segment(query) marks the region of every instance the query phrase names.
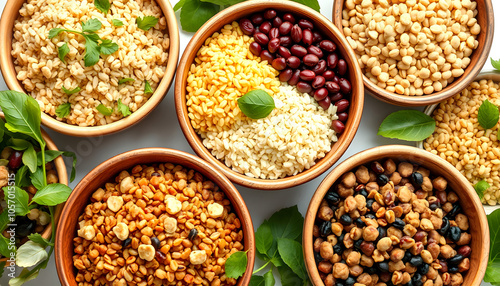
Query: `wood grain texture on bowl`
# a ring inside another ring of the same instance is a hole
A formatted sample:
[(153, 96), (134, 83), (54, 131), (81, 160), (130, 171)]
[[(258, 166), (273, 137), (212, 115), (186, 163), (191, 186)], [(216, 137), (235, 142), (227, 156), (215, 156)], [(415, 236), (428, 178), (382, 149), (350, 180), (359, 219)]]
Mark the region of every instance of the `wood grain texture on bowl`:
[[(402, 106), (421, 106), (428, 105), (439, 102), (452, 96), (458, 93), (469, 85), (479, 73), (484, 65), (489, 56), (489, 52), (493, 41), (494, 29), (494, 21), (493, 8), (491, 0), (481, 0), (477, 2), (477, 11), (478, 9), (477, 21), (481, 28), (481, 31), (477, 38), (479, 45), (474, 51), (471, 56), (471, 61), (469, 65), (465, 70), (464, 74), (456, 79), (450, 84), (442, 90), (438, 92), (434, 92), (430, 95), (416, 96), (406, 96), (387, 91), (379, 87), (368, 79), (364, 74), (363, 77), (364, 84), (369, 93), (378, 99), (391, 104)], [(333, 9), (332, 22), (343, 32), (342, 21), (342, 13), (345, 0), (338, 0), (333, 2)]]
[(475, 191), (466, 178), (459, 173), (453, 166), (440, 157), (415, 147), (398, 145), (388, 145), (373, 148), (357, 153), (341, 163), (328, 174), (318, 187), (310, 202), (305, 218), (302, 241), (306, 267), (312, 282), (316, 286), (324, 285), (319, 273), (314, 257), (313, 244), (313, 229), (320, 204), (328, 190), (343, 174), (352, 170), (359, 166), (376, 160), (389, 159), (412, 162), (421, 165), (432, 173), (442, 175), (448, 182), (448, 188), (454, 191), (459, 197), (464, 214), (468, 217), (472, 238), (470, 246), (472, 250), (470, 258), (470, 268), (464, 278), (463, 286), (479, 286), (484, 276), (487, 267), (490, 243), (488, 222), (482, 205)]
[(88, 204), (93, 193), (99, 188), (122, 171), (141, 164), (166, 163), (178, 164), (197, 171), (217, 185), (226, 195), (241, 221), (244, 235), (244, 246), (247, 251), (248, 263), (245, 274), (238, 281), (238, 286), (248, 285), (251, 277), (255, 259), (255, 244), (253, 224), (249, 212), (243, 199), (235, 187), (225, 176), (201, 159), (185, 152), (164, 148), (144, 148), (130, 151), (120, 154), (105, 161), (88, 173), (75, 188), (69, 198), (63, 210), (56, 235), (55, 248), (55, 258), (57, 271), (61, 284), (65, 286), (69, 285), (76, 286), (76, 270), (73, 265), (73, 256), (74, 252), (73, 239), (76, 234), (78, 223), (78, 218)]
[[(328, 19), (312, 9), (303, 5), (290, 1), (254, 0), (256, 1), (247, 1), (230, 7), (222, 11), (213, 17), (196, 32), (186, 48), (181, 58), (175, 82), (175, 102), (177, 115), (182, 131), (192, 148), (199, 156), (212, 164), (215, 168), (223, 173), (233, 182), (251, 188), (269, 190), (275, 190), (293, 187), (312, 180), (330, 168), (345, 152), (354, 138), (360, 122), (364, 101), (364, 91), (361, 71), (354, 52), (348, 46), (347, 42), (340, 32)], [(352, 94), (349, 109), (349, 118), (345, 126), (345, 130), (339, 137), (338, 141), (332, 144), (332, 150), (312, 167), (296, 175), (274, 180), (268, 180), (252, 178), (236, 172), (214, 157), (208, 149), (204, 147), (202, 140), (193, 128), (188, 117), (186, 102), (186, 81), (189, 69), (198, 51), (206, 39), (219, 30), (226, 24), (236, 21), (244, 17), (270, 8), (280, 11), (291, 12), (299, 16), (311, 19), (317, 28), (328, 38), (332, 39), (337, 45), (337, 50), (349, 65), (349, 78), (352, 84)]]
[[(176, 70), (179, 53), (179, 33), (177, 21), (173, 10), (169, 0), (158, 0), (157, 3), (160, 7), (167, 21), (167, 27), (170, 40), (170, 45), (168, 51), (168, 58), (164, 75), (155, 91), (143, 106), (128, 116), (112, 123), (99, 126), (86, 127), (78, 126), (59, 121), (49, 115), (42, 112), (42, 124), (60, 133), (68, 135), (81, 137), (105, 135), (121, 131), (137, 123), (146, 117), (163, 99), (172, 83)], [(9, 89), (21, 92), (26, 92), (18, 80), (14, 65), (14, 60), (11, 54), (12, 48), (13, 28), (15, 20), (19, 17), (19, 10), (26, 1), (16, 0), (8, 0), (3, 11), (0, 21), (0, 70)]]

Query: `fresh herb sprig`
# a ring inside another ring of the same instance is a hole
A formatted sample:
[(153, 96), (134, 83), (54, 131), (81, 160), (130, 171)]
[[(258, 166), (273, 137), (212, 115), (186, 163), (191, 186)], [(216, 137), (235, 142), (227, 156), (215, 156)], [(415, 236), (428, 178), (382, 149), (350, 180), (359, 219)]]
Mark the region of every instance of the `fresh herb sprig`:
[(494, 127), (495, 127), (499, 120), (500, 116), (499, 108), (495, 105), (486, 99), (481, 105), (478, 110), (478, 117), (477, 115), (478, 123), (485, 129), (490, 129)]
[(484, 195), (484, 191), (486, 191), (491, 186), (484, 180), (482, 180), (478, 182), (473, 186), (480, 199), (482, 199)]
[[(258, 257), (265, 261), (265, 265), (254, 271), (249, 285), (262, 285), (271, 286), (275, 284), (273, 273), (273, 269), (276, 268), (280, 275), (282, 285), (307, 285), (309, 281), (303, 257), (301, 241), (302, 235), (302, 230), (304, 219), (298, 210), (296, 206), (282, 209), (272, 215), (269, 219), (264, 221), (255, 234), (256, 245)], [(237, 278), (243, 275), (246, 269), (247, 261), (246, 253), (241, 251), (232, 254), (227, 260), (225, 266), (226, 275), (231, 278)], [(256, 274), (268, 268), (263, 277)]]
[(425, 139), (434, 133), (436, 123), (434, 119), (420, 111), (416, 110), (401, 110), (390, 114), (384, 119), (379, 128), (377, 135), (389, 138), (394, 138), (409, 141), (420, 141)]
[(100, 11), (105, 14), (107, 14), (109, 10), (111, 5), (109, 1), (110, 0), (94, 0), (94, 6)]
[(159, 19), (159, 18), (152, 16), (143, 16), (145, 17), (140, 17), (136, 18), (136, 21), (138, 28), (143, 30), (146, 31), (153, 27), (158, 23)]
[[(47, 184), (46, 164), (61, 155), (73, 157), (73, 167), (70, 180), (74, 180), (76, 159), (75, 153), (51, 150), (46, 150), (46, 143), (42, 136), (40, 127), (41, 119), (41, 110), (36, 100), (26, 94), (14, 91), (0, 91), (0, 105), (7, 121), (0, 120), (0, 144), (7, 146), (19, 151), (23, 151), (22, 159), (23, 165), (16, 172), (14, 187), (10, 185), (3, 188), (7, 203), (15, 210), (15, 216), (25, 216), (34, 208), (44, 207), (48, 209), (52, 226), (52, 234), (50, 242), (37, 233), (31, 234), (28, 241), (15, 250), (16, 266), (25, 267), (19, 277), (10, 280), (8, 285), (20, 285), (37, 277), (40, 270), (46, 268), (49, 259), (54, 249), (55, 232), (56, 228), (54, 216), (55, 206), (66, 201), (71, 191), (70, 187), (59, 183)], [(1, 234), (6, 228), (8, 224), (14, 222), (15, 218), (9, 216), (7, 211), (0, 213), (0, 253), (6, 257), (11, 257), (12, 250), (9, 244), (9, 240)], [(21, 188), (31, 185), (38, 189), (30, 202), (28, 193)], [(14, 201), (8, 199), (8, 191), (16, 193)], [(35, 145), (41, 151), (35, 152)], [(46, 247), (50, 247), (47, 254)], [(27, 267), (33, 267), (30, 271)]]
[(500, 285), (500, 228), (498, 227), (500, 224), (500, 209), (497, 209), (487, 216), (490, 234), (490, 245), (488, 263), (486, 271), (484, 278), (484, 281), (492, 284), (493, 285)]
[[(108, 39), (103, 39), (95, 32), (102, 28), (102, 23), (98, 19), (92, 18), (85, 22), (81, 22), (82, 31), (78, 31), (61, 28), (54, 28), (49, 31), (49, 40), (57, 36), (62, 32), (73, 33), (81, 35), (85, 40), (85, 48), (84, 63), (86, 67), (92, 66), (96, 64), (99, 60), (100, 55), (110, 55), (117, 51), (119, 47), (117, 44)], [(67, 53), (63, 53), (67, 50), (63, 49), (64, 50), (59, 49), (59, 58), (63, 59)]]
[(237, 100), (238, 106), (243, 113), (248, 117), (254, 119), (258, 119), (267, 117), (272, 111), (275, 107), (275, 103), (273, 98), (264, 90), (257, 89), (249, 92), (244, 95)]

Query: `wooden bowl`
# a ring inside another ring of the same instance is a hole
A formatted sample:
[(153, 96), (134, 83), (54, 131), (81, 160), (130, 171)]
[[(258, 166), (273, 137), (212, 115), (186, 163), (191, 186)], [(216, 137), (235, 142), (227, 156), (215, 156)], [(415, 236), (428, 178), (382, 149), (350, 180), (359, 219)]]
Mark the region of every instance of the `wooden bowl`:
[(443, 176), (448, 182), (448, 187), (456, 192), (460, 199), (462, 210), (469, 220), (470, 230), (472, 237), (470, 245), (472, 250), (470, 258), (470, 267), (462, 285), (477, 286), (481, 283), (487, 266), (490, 243), (488, 222), (482, 205), (475, 191), (465, 177), (460, 174), (453, 166), (440, 157), (415, 147), (398, 145), (387, 145), (373, 148), (363, 151), (352, 156), (333, 169), (320, 184), (311, 200), (305, 218), (303, 233), (303, 247), (306, 267), (313, 285), (319, 286), (324, 284), (320, 277), (314, 258), (313, 243), (313, 227), (320, 204), (328, 190), (343, 174), (352, 170), (361, 165), (375, 160), (386, 159), (390, 158), (419, 164), (433, 173)]
[[(165, 96), (173, 80), (175, 74), (179, 53), (179, 34), (177, 21), (169, 0), (156, 0), (161, 9), (167, 21), (167, 26), (170, 43), (169, 52), (165, 73), (157, 88), (144, 105), (130, 115), (112, 123), (100, 126), (83, 127), (62, 122), (49, 115), (42, 112), (42, 124), (60, 133), (68, 135), (81, 137), (98, 136), (114, 133), (127, 128), (137, 123), (147, 116), (162, 100)], [(26, 92), (21, 83), (17, 78), (17, 74), (14, 67), (14, 60), (11, 55), (12, 47), (13, 28), (15, 20), (19, 17), (19, 10), (26, 1), (14, 0), (8, 0), (2, 14), (0, 21), (0, 68), (5, 81), (9, 89), (22, 92)]]
[(248, 253), (248, 262), (245, 274), (239, 280), (237, 285), (248, 285), (251, 277), (255, 259), (255, 245), (254, 230), (251, 218), (245, 202), (235, 187), (225, 176), (201, 159), (185, 152), (164, 148), (144, 148), (126, 152), (113, 157), (103, 162), (87, 174), (74, 189), (63, 210), (56, 235), (55, 248), (55, 260), (59, 279), (62, 285), (77, 285), (75, 278), (76, 269), (73, 265), (73, 256), (74, 252), (73, 239), (76, 235), (78, 223), (78, 218), (83, 212), (95, 190), (103, 186), (123, 170), (129, 169), (139, 164), (166, 163), (168, 162), (181, 165), (187, 168), (193, 169), (212, 181), (226, 194), (241, 222), (243, 231), (245, 249)]
[[(360, 123), (364, 101), (364, 92), (361, 72), (355, 55), (340, 32), (328, 19), (312, 9), (300, 4), (290, 1), (276, 0), (256, 0), (254, 1), (246, 1), (232, 6), (220, 12), (203, 25), (195, 34), (187, 46), (181, 58), (175, 82), (175, 102), (178, 119), (182, 130), (187, 140), (193, 149), (199, 156), (212, 164), (215, 168), (223, 173), (233, 182), (251, 188), (269, 190), (277, 190), (296, 186), (309, 181), (320, 175), (332, 166), (344, 153), (353, 139)], [(352, 84), (352, 92), (349, 109), (349, 118), (345, 126), (345, 131), (339, 136), (338, 141), (332, 144), (332, 149), (312, 167), (296, 175), (274, 180), (268, 180), (252, 178), (236, 172), (214, 157), (208, 149), (202, 144), (202, 140), (193, 128), (188, 117), (186, 102), (186, 82), (188, 71), (198, 51), (206, 39), (219, 30), (226, 24), (252, 14), (270, 8), (280, 11), (288, 11), (303, 17), (309, 18), (324, 35), (334, 41), (337, 45), (337, 49), (349, 66), (349, 77)]]
[[(494, 23), (493, 8), (491, 0), (483, 0), (481, 1), (476, 1), (478, 13), (476, 18), (481, 28), (481, 31), (477, 38), (479, 45), (470, 57), (471, 61), (469, 65), (465, 70), (464, 74), (456, 79), (450, 84), (438, 92), (433, 92), (432, 94), (420, 96), (406, 96), (387, 91), (379, 87), (363, 75), (364, 84), (366, 88), (375, 98), (391, 104), (402, 106), (421, 106), (428, 105), (439, 102), (456, 94), (462, 90), (470, 84), (481, 70), (488, 58), (493, 39), (494, 29)], [(332, 22), (343, 32), (342, 21), (342, 13), (345, 0), (334, 1), (333, 8)]]
[[(53, 162), (57, 171), (58, 177), (59, 179), (59, 183), (63, 184), (68, 185), (68, 179), (66, 167), (63, 158), (59, 155)], [(58, 150), (56, 145), (46, 132), (42, 128), (42, 136), (47, 144), (47, 150)], [(44, 239), (50, 240), (52, 233), (52, 226), (50, 222), (41, 234)], [(60, 217), (64, 204), (59, 204), (55, 210), (55, 222), (57, 223)], [(6, 267), (11, 266), (6, 260), (10, 259), (5, 257), (0, 259), (0, 262), (5, 261), (7, 262)], [(3, 113), (0, 113), (0, 118), (4, 119)]]

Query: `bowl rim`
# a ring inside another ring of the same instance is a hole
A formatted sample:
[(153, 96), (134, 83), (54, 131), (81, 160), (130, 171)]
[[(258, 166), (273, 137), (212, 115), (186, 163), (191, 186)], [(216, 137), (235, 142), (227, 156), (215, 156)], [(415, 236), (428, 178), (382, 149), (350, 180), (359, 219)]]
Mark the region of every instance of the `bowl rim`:
[[(107, 171), (110, 167), (124, 165), (120, 170), (127, 170), (138, 164), (166, 163), (171, 162), (195, 170), (215, 183), (226, 195), (230, 200), (234, 210), (239, 215), (244, 235), (244, 245), (248, 252), (248, 264), (244, 275), (238, 279), (238, 285), (248, 285), (251, 277), (255, 259), (255, 238), (253, 225), (249, 211), (242, 197), (236, 188), (224, 175), (202, 159), (186, 152), (172, 149), (155, 147), (156, 148), (144, 148), (132, 150), (119, 154), (108, 159), (101, 163), (89, 172), (78, 184), (70, 195), (62, 212), (56, 233), (55, 246), (55, 261), (57, 273), (60, 281), (62, 285), (76, 285), (75, 282), (69, 279), (74, 278), (74, 269), (72, 262), (72, 250), (69, 258), (65, 257), (65, 253), (63, 247), (61, 247), (62, 241), (73, 238), (76, 235), (67, 233), (68, 226), (73, 222), (76, 224), (78, 216), (75, 216), (76, 220), (70, 219), (70, 214), (75, 212), (73, 205), (78, 201), (82, 200), (81, 194), (89, 193), (88, 200), (92, 194), (94, 190), (88, 190), (87, 185), (94, 180), (101, 180), (110, 181), (104, 177), (114, 178), (117, 174), (110, 174)], [(152, 158), (127, 166), (127, 160), (144, 159), (145, 155)], [(68, 273), (64, 266), (69, 262), (72, 267), (73, 273)], [(183, 164), (178, 161), (185, 161)]]
[[(487, 60), (492, 46), (494, 33), (494, 21), (493, 6), (491, 0), (481, 1), (485, 6), (486, 32), (484, 44), (484, 48), (478, 56), (478, 62), (474, 65), (470, 65), (465, 69), (470, 71), (463, 78), (463, 75), (439, 92), (434, 92), (430, 95), (416, 96), (406, 96), (393, 93), (379, 87), (368, 79), (363, 72), (363, 80), (365, 87), (373, 97), (390, 104), (401, 106), (423, 106), (432, 104), (446, 99), (456, 94), (456, 90), (462, 90), (468, 86), (480, 72)], [(342, 13), (345, 0), (339, 0), (333, 2), (332, 21), (342, 32)]]
[[(362, 114), (364, 102), (364, 90), (361, 71), (354, 52), (348, 46), (347, 41), (340, 31), (327, 18), (316, 11), (304, 5), (295, 2), (283, 0), (256, 0), (242, 2), (225, 9), (214, 16), (201, 27), (194, 35), (188, 44), (181, 58), (175, 82), (175, 93), (174, 97), (177, 115), (181, 129), (188, 142), (197, 155), (211, 163), (214, 167), (223, 173), (233, 182), (246, 187), (264, 190), (278, 190), (296, 186), (312, 180), (326, 171), (338, 161), (350, 145), (358, 129)], [(332, 143), (332, 149), (311, 168), (303, 171), (296, 175), (274, 180), (253, 178), (236, 172), (214, 157), (208, 149), (203, 145), (199, 136), (193, 128), (187, 114), (185, 81), (191, 64), (190, 57), (194, 57), (206, 38), (212, 35), (211, 27), (216, 31), (229, 22), (241, 18), (239, 13), (248, 15), (257, 11), (262, 11), (267, 8), (291, 11), (296, 14), (309, 18), (317, 25), (321, 26), (323, 33), (327, 30), (336, 40), (338, 51), (343, 51), (344, 58), (351, 63), (349, 70), (353, 90), (358, 90), (356, 96), (351, 96), (349, 116), (345, 131), (340, 136), (337, 142)]]
[(303, 242), (303, 252), (307, 271), (311, 280), (314, 285), (324, 285), (319, 275), (314, 257), (313, 244), (313, 228), (319, 206), (329, 188), (345, 173), (360, 165), (375, 160), (373, 157), (384, 158), (401, 156), (410, 161), (425, 160), (451, 173), (446, 177), (452, 177), (458, 182), (457, 184), (463, 185), (466, 192), (472, 199), (470, 202), (472, 207), (477, 211), (479, 218), (480, 229), (484, 230), (481, 243), (483, 250), (479, 257), (478, 266), (478, 270), (474, 275), (471, 285), (479, 286), (484, 276), (488, 261), (490, 243), (489, 234), (489, 228), (484, 208), (474, 190), (466, 178), (462, 175), (445, 160), (438, 156), (421, 149), (412, 146), (402, 145), (385, 145), (368, 149), (355, 154), (344, 161), (337, 166), (325, 177), (316, 190), (309, 204), (305, 217), (302, 240)]
[[(98, 136), (119, 132), (139, 122), (143, 119), (157, 107), (166, 95), (173, 81), (178, 61), (180, 45), (178, 24), (172, 7), (169, 1), (163, 0), (157, 0), (156, 3), (160, 6), (166, 20), (170, 44), (168, 51), (168, 56), (165, 73), (158, 86), (151, 96), (141, 108), (126, 117), (105, 125), (85, 127), (69, 124), (58, 120), (43, 112), (41, 115), (42, 124), (57, 132), (67, 135), (79, 137)], [(0, 70), (9, 89), (21, 92), (25, 92), (17, 78), (11, 53), (12, 49), (12, 31), (14, 23), (19, 14), (19, 8), (27, 1), (13, 0), (7, 0), (0, 19)]]

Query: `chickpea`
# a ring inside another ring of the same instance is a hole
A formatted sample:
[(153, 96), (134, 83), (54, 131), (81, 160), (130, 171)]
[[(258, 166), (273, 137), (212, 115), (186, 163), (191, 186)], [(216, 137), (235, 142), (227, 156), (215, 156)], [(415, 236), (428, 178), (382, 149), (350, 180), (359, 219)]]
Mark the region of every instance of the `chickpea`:
[(439, 191), (445, 191), (447, 187), (447, 180), (440, 176), (436, 178), (432, 181), (432, 183), (434, 188)]
[(333, 268), (333, 264), (328, 261), (321, 261), (318, 265), (318, 270), (321, 272), (326, 274), (331, 273), (331, 272)]
[(359, 276), (358, 275), (357, 281), (358, 283), (366, 285), (370, 285), (372, 282), (372, 278), (368, 273), (364, 273)]
[(321, 257), (325, 260), (328, 260), (332, 258), (334, 253), (332, 244), (331, 244), (327, 241), (323, 241), (320, 246), (320, 253)]
[(347, 188), (354, 188), (356, 185), (356, 177), (354, 173), (350, 172), (349, 172), (345, 174), (344, 173), (341, 183)]
[(360, 253), (356, 251), (352, 251), (347, 257), (346, 261), (347, 265), (351, 266), (358, 265), (360, 261), (361, 255)]
[(377, 249), (382, 252), (384, 252), (388, 250), (392, 247), (392, 241), (389, 237), (385, 237), (381, 239), (380, 239), (377, 244)]
[(364, 254), (362, 254), (360, 262), (360, 265), (367, 267), (372, 267), (374, 263), (374, 261), (371, 257)]
[(456, 243), (458, 245), (465, 245), (470, 243), (471, 239), (472, 236), (468, 233), (464, 232), (462, 232), (460, 238)]
[(369, 182), (370, 178), (368, 169), (364, 166), (363, 165), (359, 167), (358, 168), (355, 173), (356, 178), (358, 182), (365, 184)]
[(363, 232), (363, 239), (366, 241), (375, 241), (377, 238), (379, 234), (378, 229), (372, 226), (366, 226)]
[(324, 241), (323, 239), (318, 237), (319, 238), (316, 238), (313, 244), (313, 248), (315, 252), (320, 252), (321, 246), (321, 245)]
[(333, 210), (329, 207), (327, 206), (323, 206), (319, 209), (318, 214), (318, 218), (325, 221), (329, 221), (333, 218), (334, 214)]
[(405, 177), (409, 177), (413, 172), (413, 166), (411, 163), (405, 162), (401, 162), (398, 166), (398, 171), (401, 176), (407, 178)]
[(332, 275), (333, 273), (334, 278), (339, 279), (345, 280), (346, 279), (349, 277), (349, 269), (347, 265), (343, 263), (335, 263), (333, 266)]
[(456, 222), (458, 227), (462, 230), (465, 231), (469, 229), (469, 225), (468, 218), (463, 214), (457, 214), (455, 218), (455, 222)]
[(405, 251), (402, 249), (398, 248), (395, 248), (391, 251), (390, 255), (390, 259), (394, 262), (396, 262), (402, 259), (403, 259), (404, 255), (405, 255)]
[(440, 247), (440, 253), (443, 258), (448, 259), (456, 255), (456, 251), (449, 245), (444, 245)]

